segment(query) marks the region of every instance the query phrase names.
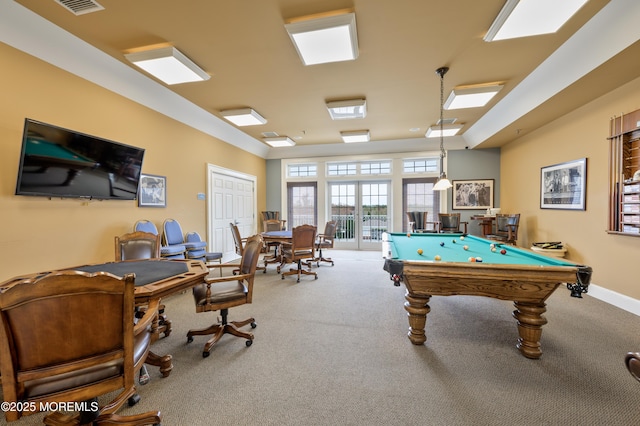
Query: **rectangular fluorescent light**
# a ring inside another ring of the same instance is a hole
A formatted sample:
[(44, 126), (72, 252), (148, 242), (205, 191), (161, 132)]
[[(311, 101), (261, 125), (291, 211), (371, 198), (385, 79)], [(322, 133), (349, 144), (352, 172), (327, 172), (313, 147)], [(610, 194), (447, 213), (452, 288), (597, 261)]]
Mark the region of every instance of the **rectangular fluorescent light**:
[(485, 106), (503, 87), (503, 85), (491, 83), (491, 84), (455, 87), (444, 104), (444, 109), (450, 110), (457, 109), (480, 107)]
[(165, 83), (169, 85), (198, 81), (204, 81), (209, 79), (210, 75), (208, 74), (173, 46), (165, 46), (161, 47), (133, 51), (124, 55), (132, 63)]
[(349, 143), (370, 142), (370, 132), (367, 130), (363, 130), (361, 131), (349, 131), (341, 132), (341, 136), (344, 142), (345, 143)]
[(254, 110), (251, 108), (244, 108), (240, 109), (227, 110), (221, 111), (221, 115), (227, 120), (231, 122), (237, 126), (243, 126), (262, 125), (267, 123), (267, 120)]
[[(447, 137), (455, 135), (462, 129), (463, 125), (443, 125), (443, 129), (442, 133), (443, 137)], [(428, 138), (433, 138), (440, 137), (441, 132), (439, 131), (441, 130), (439, 125), (435, 125), (428, 128), (425, 137)]]
[(355, 60), (358, 56), (358, 47), (355, 14), (350, 8), (336, 11), (312, 15), (288, 20), (285, 27), (304, 65), (308, 65)]
[(484, 38), (486, 42), (553, 33), (560, 29), (588, 0), (507, 0), (504, 6), (491, 26)]
[(367, 113), (366, 106), (366, 100), (362, 99), (354, 99), (356, 100), (333, 101), (325, 103), (332, 119), (335, 120), (356, 119), (365, 118)]
[(278, 137), (264, 138), (264, 141), (269, 145), (273, 147), (284, 147), (295, 146), (295, 142), (288, 137), (282, 136), (284, 137)]

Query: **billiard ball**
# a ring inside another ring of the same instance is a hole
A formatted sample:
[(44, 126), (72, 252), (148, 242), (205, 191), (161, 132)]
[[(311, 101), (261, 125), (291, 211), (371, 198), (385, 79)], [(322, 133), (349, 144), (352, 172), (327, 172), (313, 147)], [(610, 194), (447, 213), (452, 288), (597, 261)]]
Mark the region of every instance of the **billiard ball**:
[(453, 238), (452, 243), (454, 243), (455, 245), (456, 241), (455, 238), (454, 240)]
[(410, 238), (411, 236), (411, 234), (409, 233), (407, 233), (407, 237)]
[(470, 262), (474, 262), (477, 260), (473, 257), (469, 257), (468, 260)]
[(423, 250), (422, 249), (418, 249), (417, 252), (420, 256), (421, 255), (423, 254)]
[(493, 243), (492, 243), (488, 246), (493, 249), (494, 247), (495, 249), (495, 244)]
[(440, 246), (442, 247), (446, 244), (444, 242), (440, 242)]
[(464, 240), (466, 238), (464, 236), (460, 236), (460, 240)]
[(492, 252), (496, 252), (498, 250), (494, 247), (492, 247), (491, 250)]
[(504, 255), (508, 252), (504, 249), (501, 249), (500, 252), (500, 253)]
[(483, 261), (481, 257), (476, 257), (476, 262), (482, 262)]
[(439, 255), (437, 255), (433, 258), (437, 261), (440, 261), (441, 260), (441, 256)]
[(463, 248), (465, 251), (468, 250), (469, 250), (469, 246), (468, 245), (464, 245)]

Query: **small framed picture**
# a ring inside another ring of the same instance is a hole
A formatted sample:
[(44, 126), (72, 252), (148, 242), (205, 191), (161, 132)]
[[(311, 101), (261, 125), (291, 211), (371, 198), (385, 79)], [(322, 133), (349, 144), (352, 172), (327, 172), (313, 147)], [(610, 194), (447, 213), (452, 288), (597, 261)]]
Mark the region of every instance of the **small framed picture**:
[(138, 207), (166, 207), (166, 177), (162, 176), (145, 174), (141, 174), (138, 197)]
[(452, 182), (453, 188), (453, 209), (484, 210), (493, 208), (494, 196), (494, 179), (485, 179), (483, 180), (455, 180)]
[(541, 168), (540, 201), (540, 208), (548, 209), (586, 210), (586, 158), (548, 166)]

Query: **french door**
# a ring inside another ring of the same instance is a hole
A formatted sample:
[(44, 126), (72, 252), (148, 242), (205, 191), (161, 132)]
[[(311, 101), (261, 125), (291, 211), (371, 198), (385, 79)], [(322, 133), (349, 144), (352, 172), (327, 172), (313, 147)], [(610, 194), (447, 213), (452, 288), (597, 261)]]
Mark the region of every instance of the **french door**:
[(382, 233), (386, 231), (389, 222), (388, 209), (390, 181), (342, 181), (329, 183), (327, 197), (330, 208), (329, 220), (337, 220), (337, 232), (335, 242), (336, 248), (359, 250), (379, 250), (381, 241)]

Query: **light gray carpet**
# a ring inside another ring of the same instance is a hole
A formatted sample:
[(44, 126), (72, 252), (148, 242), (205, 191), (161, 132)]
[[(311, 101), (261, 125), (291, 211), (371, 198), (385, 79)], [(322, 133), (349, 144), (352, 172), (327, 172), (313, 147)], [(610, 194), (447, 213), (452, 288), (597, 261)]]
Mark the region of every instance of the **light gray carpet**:
[[(164, 425), (558, 425), (640, 425), (640, 383), (634, 380), (623, 365), (625, 352), (640, 350), (640, 323), (638, 317), (585, 295), (583, 299), (571, 298), (565, 288), (558, 289), (548, 301), (547, 324), (543, 327), (541, 360), (526, 360), (515, 347), (517, 332), (512, 303), (485, 298), (460, 296), (432, 297), (427, 322), (427, 343), (422, 346), (412, 345), (406, 336), (408, 324), (403, 306), (405, 287), (393, 287), (378, 252), (334, 251), (330, 253), (337, 264), (315, 268), (320, 278), (305, 277), (297, 284), (292, 276), (282, 281), (272, 265), (266, 274), (258, 273), (253, 304), (231, 309), (230, 319), (256, 318), (255, 341), (248, 349), (243, 340), (227, 335), (212, 349), (210, 357), (202, 359), (202, 347), (207, 338), (196, 336), (192, 344), (186, 344), (186, 331), (214, 323), (217, 313), (196, 314), (189, 291), (165, 300), (167, 313), (173, 322), (173, 333), (152, 346), (155, 352), (173, 354), (174, 371), (168, 378), (161, 378), (156, 368), (150, 368), (152, 382), (138, 388), (142, 400), (136, 407), (121, 410), (120, 415), (160, 408)], [(41, 414), (23, 419), (16, 424), (39, 424)]]

